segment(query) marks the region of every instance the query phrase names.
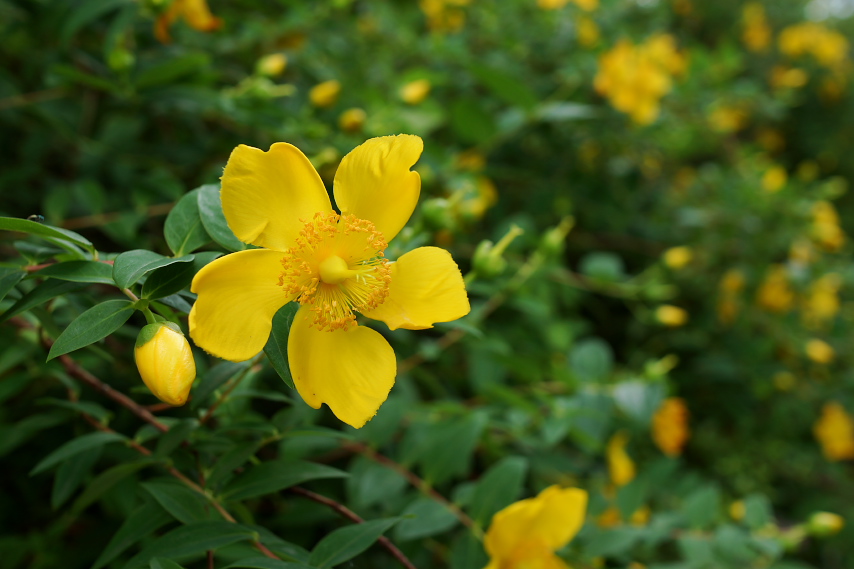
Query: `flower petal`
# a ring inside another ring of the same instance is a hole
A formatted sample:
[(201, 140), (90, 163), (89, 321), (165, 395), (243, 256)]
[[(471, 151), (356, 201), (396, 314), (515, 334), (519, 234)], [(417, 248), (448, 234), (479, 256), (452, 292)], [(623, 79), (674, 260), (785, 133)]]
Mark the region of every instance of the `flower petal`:
[(396, 359), (392, 348), (378, 332), (363, 326), (352, 327), (348, 330), (320, 331), (311, 327), (313, 315), (308, 307), (302, 307), (295, 316), (289, 335), (288, 348), (289, 365), (296, 388), (307, 404), (318, 409), (324, 402), (340, 420), (356, 428), (360, 428), (375, 415), (380, 406), (386, 399), (395, 379), (396, 371)]
[(372, 222), (388, 243), (403, 228), (414, 210), (419, 197), (421, 181), (418, 173), (410, 170), (420, 156), (423, 149), (423, 142), (420, 137), (412, 135), (398, 135), (370, 139), (347, 154), (341, 162), (334, 178), (334, 192), (336, 203), (341, 211)]
[(253, 249), (230, 254), (217, 259), (207, 265), (194, 276), (191, 290), (199, 295), (189, 315), (190, 335), (198, 346), (217, 357), (233, 361), (243, 361), (251, 358), (263, 349), (268, 339), (272, 325), (272, 318), (283, 305), (293, 299), (283, 291), (279, 283), (279, 276), (283, 269), (281, 263), (282, 253), (263, 249)]
[(274, 143), (267, 152), (245, 145), (239, 145), (231, 154), (222, 177), (221, 195), (224, 214), (231, 229), (241, 241), (276, 250), (283, 251), (291, 247), (304, 224), (301, 220), (310, 221), (316, 212), (328, 212), (332, 210), (329, 197), (319, 176), (305, 155), (298, 148), (286, 143)]
[(470, 307), (463, 278), (459, 269), (448, 251), (435, 247), (420, 247), (401, 256), (396, 262), (391, 264), (391, 279), (388, 298), (373, 311), (367, 312), (365, 316), (385, 322), (392, 331), (398, 328), (413, 329), (422, 329), (431, 328), (435, 322), (446, 322), (458, 319), (469, 313)]

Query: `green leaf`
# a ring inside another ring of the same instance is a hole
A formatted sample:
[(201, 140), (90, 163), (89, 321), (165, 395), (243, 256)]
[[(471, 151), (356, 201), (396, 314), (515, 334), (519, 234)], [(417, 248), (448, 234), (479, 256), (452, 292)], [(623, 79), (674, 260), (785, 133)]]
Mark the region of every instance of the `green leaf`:
[(184, 442), (195, 429), (199, 427), (199, 421), (195, 419), (185, 419), (170, 428), (168, 432), (164, 433), (159, 440), (154, 454), (159, 457), (165, 457), (172, 453), (178, 446)]
[(0, 217), (0, 230), (16, 231), (47, 238), (57, 239), (69, 241), (94, 253), (93, 244), (87, 239), (78, 233), (61, 228), (48, 225), (24, 219), (4, 217)]
[(155, 501), (148, 501), (133, 512), (125, 520), (106, 546), (92, 567), (92, 569), (99, 569), (111, 561), (132, 545), (174, 519)]
[(227, 486), (223, 493), (224, 498), (230, 500), (241, 500), (273, 493), (304, 482), (310, 480), (318, 479), (339, 478), (349, 476), (346, 472), (325, 465), (297, 460), (283, 459), (263, 463), (254, 467), (237, 478)]
[(479, 144), (488, 141), (496, 134), (496, 127), (493, 117), (484, 110), (482, 104), (479, 100), (468, 98), (455, 99), (450, 108), (451, 126), (457, 136), (468, 144)]
[(338, 529), (325, 536), (314, 548), (309, 559), (309, 564), (323, 569), (335, 566), (351, 559), (367, 549), (386, 531), (398, 522), (400, 518), (390, 518), (370, 521)]
[(153, 271), (147, 278), (142, 288), (141, 294), (141, 298), (150, 299), (157, 299), (177, 293), (189, 286), (196, 272), (195, 270), (194, 263), (179, 263), (161, 267)]
[(450, 511), (443, 505), (428, 497), (421, 497), (410, 503), (401, 514), (401, 520), (395, 529), (395, 540), (400, 541), (405, 541), (423, 538), (444, 532), (455, 526), (458, 522), (456, 515)]
[(106, 263), (94, 261), (87, 261), (80, 260), (76, 261), (70, 261), (53, 264), (32, 274), (35, 277), (48, 277), (68, 281), (88, 283), (115, 284), (112, 275), (112, 266)]
[(113, 279), (120, 288), (126, 288), (134, 284), (145, 274), (158, 268), (175, 263), (189, 263), (195, 258), (191, 255), (177, 258), (166, 257), (147, 250), (131, 250), (117, 256), (113, 265)]
[(144, 458), (136, 461), (119, 464), (103, 472), (93, 479), (82, 494), (77, 498), (71, 508), (72, 512), (79, 513), (102, 496), (120, 481), (143, 468), (157, 463), (156, 459)]
[(719, 517), (721, 500), (720, 493), (717, 487), (709, 485), (701, 488), (697, 490), (686, 498), (683, 504), (682, 510), (689, 523), (692, 528), (702, 528), (709, 525)]
[(78, 437), (64, 444), (55, 450), (39, 462), (30, 472), (31, 476), (39, 473), (77, 454), (90, 449), (102, 446), (111, 442), (126, 441), (126, 437), (114, 432), (96, 432)]
[(198, 188), (198, 204), (201, 221), (208, 235), (218, 244), (229, 251), (241, 251), (246, 249), (246, 245), (237, 238), (228, 225), (222, 209), (220, 194), (220, 186), (216, 184), (208, 184)]
[(147, 565), (151, 559), (156, 557), (177, 558), (190, 558), (203, 555), (209, 550), (214, 550), (220, 547), (243, 541), (254, 541), (255, 532), (239, 524), (222, 521), (205, 521), (179, 527), (165, 534), (145, 548), (124, 565), (124, 569), (129, 569)]
[[(372, 505), (392, 501), (408, 487), (408, 482), (403, 476), (394, 470), (367, 458), (363, 456), (357, 456), (351, 463), (349, 470), (350, 475), (346, 481), (347, 494), (351, 507), (359, 511)], [(293, 431), (288, 431), (289, 435)]]
[(66, 44), (78, 30), (105, 14), (129, 3), (131, 0), (86, 0), (75, 2), (72, 9), (68, 11), (59, 34), (59, 39), (61, 43)]
[(279, 309), (273, 318), (271, 334), (264, 348), (264, 352), (274, 369), (282, 380), (291, 388), (295, 389), (289, 369), (287, 350), (288, 334), (295, 314), (299, 307), (299, 303), (291, 302)]
[(121, 327), (130, 317), (135, 310), (131, 301), (118, 299), (103, 302), (92, 307), (76, 318), (60, 335), (51, 347), (47, 360), (51, 359), (86, 346), (102, 339)]
[(165, 479), (156, 481), (152, 481), (141, 484), (144, 489), (149, 492), (160, 505), (176, 519), (185, 524), (214, 519), (219, 519), (219, 515), (215, 511), (206, 497), (176, 481)]
[(220, 387), (249, 366), (249, 362), (230, 362), (226, 361), (213, 366), (199, 382), (198, 387), (194, 392), (190, 407), (194, 409), (205, 404), (211, 394), (212, 394)]
[(113, 416), (113, 413), (102, 406), (96, 403), (89, 401), (70, 401), (61, 399), (49, 398), (44, 398), (37, 401), (38, 404), (49, 405), (73, 410), (79, 413), (84, 413), (89, 415), (101, 422), (105, 422)]
[(77, 290), (86, 286), (82, 283), (62, 281), (51, 279), (36, 286), (21, 298), (4, 313), (0, 317), (0, 323), (1, 323), (16, 315), (31, 309), (54, 298)]
[(166, 218), (164, 229), (164, 236), (170, 248), (177, 257), (187, 254), (212, 240), (205, 230), (202, 224), (198, 202), (198, 190), (194, 190), (184, 195), (175, 205)]
[[(52, 412), (40, 414), (31, 415), (12, 425), (6, 425), (0, 426), (0, 457), (4, 456), (26, 442), (31, 438), (41, 431), (65, 422), (69, 419), (69, 415), (65, 412)], [(3, 381), (10, 381), (6, 379)]]
[(245, 559), (231, 564), (222, 569), (312, 569), (311, 566), (296, 562), (291, 562), (259, 556)]
[(477, 483), (469, 508), (472, 518), (485, 526), (495, 513), (518, 499), (523, 487), (528, 467), (528, 460), (522, 457), (510, 456), (501, 460), (488, 470)]
[(152, 558), (149, 564), (149, 569), (185, 569), (184, 567), (173, 561), (165, 558), (155, 557), (157, 558)]
[(602, 381), (608, 378), (612, 370), (614, 357), (610, 346), (599, 338), (588, 338), (576, 342), (569, 355), (569, 367), (579, 379), (586, 382)]
[(586, 554), (593, 556), (614, 556), (626, 553), (643, 537), (643, 530), (638, 528), (624, 528), (618, 527), (613, 529), (599, 532), (591, 539), (587, 543), (584, 550)]
[(1, 302), (12, 288), (25, 277), (27, 273), (18, 269), (4, 268), (0, 268), (0, 300)]
[(471, 532), (463, 532), (462, 536), (453, 543), (451, 550), (450, 563), (449, 562), (450, 569), (465, 569), (482, 568), (486, 566), (489, 560), (486, 555), (482, 542), (475, 538)]
[[(439, 484), (455, 476), (460, 476), (466, 474), (470, 467), (471, 457), (482, 432), (487, 423), (487, 418), (484, 412), (476, 411), (459, 419), (445, 422), (431, 426), (426, 436), (425, 445), (419, 455), (419, 461), (422, 466), (425, 479), (434, 484)], [(447, 443), (454, 440), (454, 444)]]
[(536, 111), (536, 115), (540, 120), (548, 122), (555, 122), (594, 118), (597, 113), (595, 107), (578, 103), (562, 102), (551, 102), (542, 104)]
[(210, 58), (205, 52), (197, 52), (175, 57), (169, 57), (142, 71), (134, 78), (137, 89), (144, 89), (169, 83), (179, 78), (209, 66)]
[(68, 500), (73, 493), (90, 473), (93, 466), (101, 455), (102, 447), (98, 446), (84, 451), (72, 456), (60, 464), (54, 479), (51, 496), (51, 507), (55, 510)]
[(474, 62), (470, 67), (471, 72), (496, 95), (507, 103), (527, 109), (531, 109), (539, 103), (539, 99), (536, 95), (521, 78), (510, 74), (500, 69), (485, 66)]
[(207, 485), (210, 487), (217, 487), (221, 482), (226, 481), (233, 475), (235, 470), (243, 465), (252, 456), (259, 450), (261, 444), (255, 443), (244, 443), (235, 446), (220, 456), (214, 465), (207, 477)]
[(751, 529), (760, 529), (770, 522), (772, 517), (772, 511), (770, 503), (766, 496), (759, 494), (752, 494), (744, 499), (745, 511), (744, 521)]

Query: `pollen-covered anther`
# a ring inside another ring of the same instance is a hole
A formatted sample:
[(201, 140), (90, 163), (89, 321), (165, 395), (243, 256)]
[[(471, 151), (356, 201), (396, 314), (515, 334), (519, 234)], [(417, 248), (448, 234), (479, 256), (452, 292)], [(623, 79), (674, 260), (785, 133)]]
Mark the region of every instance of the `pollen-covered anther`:
[(389, 262), (382, 256), (387, 245), (382, 235), (371, 222), (348, 214), (316, 213), (310, 221), (303, 220), (304, 226), (293, 247), (284, 253), (282, 260), (283, 271), (279, 276), (279, 286), (301, 304), (309, 306), (314, 315), (313, 325), (320, 330), (345, 330), (356, 325), (354, 312), (372, 311), (386, 300), (391, 279)]

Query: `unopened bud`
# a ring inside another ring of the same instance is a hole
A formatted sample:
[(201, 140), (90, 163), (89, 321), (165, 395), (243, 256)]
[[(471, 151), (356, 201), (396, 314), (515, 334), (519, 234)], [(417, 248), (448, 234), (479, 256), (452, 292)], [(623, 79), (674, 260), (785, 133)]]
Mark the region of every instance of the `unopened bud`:
[(655, 311), (655, 319), (662, 324), (669, 327), (682, 327), (688, 320), (689, 316), (687, 311), (679, 307), (671, 305), (660, 305)]
[(433, 198), (425, 201), (421, 208), (422, 213), (426, 222), (432, 227), (440, 229), (448, 229), (454, 227), (454, 218), (452, 210), (452, 204), (446, 198)]
[(477, 275), (484, 278), (492, 278), (498, 276), (506, 269), (507, 263), (503, 256), (505, 250), (512, 242), (515, 238), (524, 233), (522, 229), (514, 224), (510, 228), (506, 234), (495, 244), (488, 240), (484, 240), (477, 246), (472, 260), (474, 269)]
[(158, 399), (171, 405), (180, 406), (186, 402), (196, 374), (195, 362), (188, 342), (177, 325), (170, 322), (156, 322), (143, 327), (137, 339), (134, 352), (136, 364), (144, 383)]
[(318, 84), (312, 88), (309, 93), (309, 97), (310, 101), (313, 106), (323, 108), (332, 106), (336, 103), (341, 91), (341, 85), (339, 81), (335, 80), (331, 80)]
[(271, 77), (277, 76), (283, 73), (287, 65), (287, 58), (284, 54), (278, 53), (274, 53), (265, 56), (258, 60), (256, 64), (256, 72), (260, 75)]
[(570, 215), (563, 218), (558, 225), (546, 231), (541, 240), (540, 244), (540, 248), (543, 253), (555, 255), (560, 254), (563, 250), (566, 237), (574, 224), (574, 220)]
[(828, 537), (836, 534), (844, 528), (845, 520), (841, 516), (830, 512), (815, 512), (810, 517), (806, 526), (807, 532), (811, 535), (817, 537)]
[(367, 117), (366, 112), (360, 108), (352, 108), (343, 112), (339, 117), (339, 125), (341, 129), (347, 132), (356, 132), (362, 129)]
[(419, 79), (410, 82), (402, 86), (399, 93), (402, 100), (408, 104), (413, 105), (420, 103), (428, 96), (431, 89), (431, 84), (429, 80), (425, 79)]

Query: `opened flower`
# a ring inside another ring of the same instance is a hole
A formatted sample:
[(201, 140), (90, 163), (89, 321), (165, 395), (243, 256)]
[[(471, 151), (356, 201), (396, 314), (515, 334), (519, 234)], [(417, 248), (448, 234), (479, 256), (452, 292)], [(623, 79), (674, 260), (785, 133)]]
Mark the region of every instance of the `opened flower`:
[(555, 485), (544, 489), (538, 496), (516, 502), (496, 513), (484, 538), (484, 546), (491, 560), (485, 569), (568, 569), (566, 563), (554, 553), (569, 543), (583, 526), (588, 496), (586, 491), (575, 488), (561, 488)]
[(200, 31), (213, 31), (219, 29), (223, 23), (221, 19), (216, 17), (211, 13), (206, 0), (174, 0), (158, 18), (155, 24), (155, 35), (161, 43), (170, 43), (172, 39), (168, 29), (181, 17), (189, 26)]
[(383, 257), (387, 244), (403, 227), (415, 208), (420, 192), (420, 176), (410, 169), (422, 153), (423, 143), (418, 136), (402, 135), (370, 139), (344, 157), (334, 178), (334, 196), (341, 213), (334, 211), (322, 180), (303, 153), (289, 143), (274, 143), (268, 152), (241, 144), (232, 152), (222, 178), (221, 198), (226, 221), (239, 240), (261, 247), (227, 255), (205, 266), (194, 278), (191, 289), (199, 296), (189, 316), (190, 334), (198, 346), (218, 357), (233, 361), (246, 361), (265, 348), (276, 312), (290, 300), (301, 304), (294, 318), (288, 341), (288, 360), (295, 385), (302, 398), (315, 409), (326, 403), (338, 418), (358, 429), (374, 416), (395, 382), (396, 366), (394, 351), (380, 333), (356, 323), (356, 313), (385, 322), (390, 329), (424, 329), (465, 316), (470, 308), (461, 272), (447, 250), (422, 246), (403, 255), (393, 264)]

